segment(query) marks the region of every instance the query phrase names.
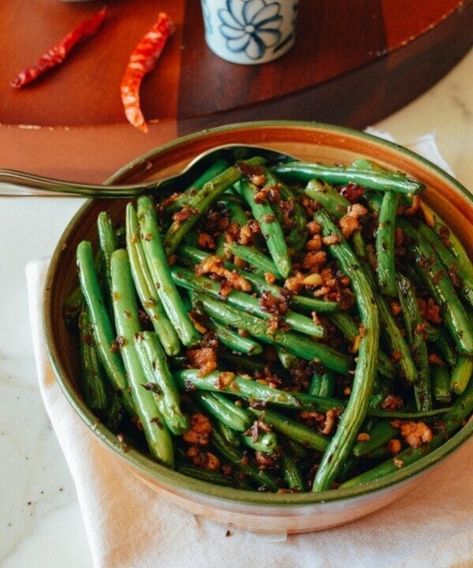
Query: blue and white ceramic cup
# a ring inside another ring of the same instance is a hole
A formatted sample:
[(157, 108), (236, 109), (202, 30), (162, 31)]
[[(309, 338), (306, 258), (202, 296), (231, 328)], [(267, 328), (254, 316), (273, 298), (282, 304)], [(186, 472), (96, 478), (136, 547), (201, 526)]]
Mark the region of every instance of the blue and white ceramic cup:
[(299, 0), (201, 0), (205, 31), (205, 37), (207, 45), (216, 55), (228, 61), (239, 64), (259, 64), (271, 61), (283, 55), (293, 46), (295, 38), (295, 29)]

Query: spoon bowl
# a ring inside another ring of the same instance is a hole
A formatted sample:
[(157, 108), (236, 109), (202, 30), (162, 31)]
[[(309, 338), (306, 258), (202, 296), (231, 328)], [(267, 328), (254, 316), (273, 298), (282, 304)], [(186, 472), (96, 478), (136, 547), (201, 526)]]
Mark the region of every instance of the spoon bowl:
[(90, 184), (65, 181), (12, 170), (0, 169), (0, 196), (9, 197), (54, 197), (105, 198), (135, 198), (145, 193), (158, 191), (162, 195), (169, 194), (182, 189), (188, 185), (209, 167), (216, 159), (226, 159), (231, 163), (257, 155), (263, 157), (272, 165), (278, 163), (296, 160), (292, 156), (272, 149), (258, 146), (235, 144), (225, 144), (200, 153), (179, 173), (159, 180), (143, 183), (125, 185), (109, 184)]

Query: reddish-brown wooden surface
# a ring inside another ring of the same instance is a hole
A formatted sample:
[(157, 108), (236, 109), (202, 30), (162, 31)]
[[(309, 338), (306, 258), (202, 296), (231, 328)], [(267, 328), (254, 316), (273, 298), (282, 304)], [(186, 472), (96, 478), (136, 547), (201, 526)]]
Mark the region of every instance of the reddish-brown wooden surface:
[[(401, 107), (427, 89), (464, 55), (473, 42), (473, 0), (301, 0), (296, 43), (293, 49), (281, 59), (262, 66), (239, 66), (221, 60), (206, 47), (203, 35), (200, 2), (196, 0), (115, 0), (109, 3), (109, 16), (102, 30), (73, 54), (64, 66), (22, 91), (13, 90), (8, 83), (20, 69), (36, 61), (41, 54), (82, 20), (100, 8), (101, 3), (62, 3), (55, 0), (8, 0), (0, 4), (0, 51), (2, 58), (0, 71), (0, 166), (15, 167), (81, 179), (99, 179), (125, 161), (177, 135), (228, 122), (263, 119), (296, 119), (325, 121), (362, 128)], [(148, 136), (135, 131), (125, 121), (119, 95), (119, 85), (130, 51), (162, 10), (166, 10), (177, 23), (177, 30), (153, 73), (145, 79), (142, 89), (142, 108), (152, 127)], [(49, 152), (60, 160), (56, 167), (52, 167)]]

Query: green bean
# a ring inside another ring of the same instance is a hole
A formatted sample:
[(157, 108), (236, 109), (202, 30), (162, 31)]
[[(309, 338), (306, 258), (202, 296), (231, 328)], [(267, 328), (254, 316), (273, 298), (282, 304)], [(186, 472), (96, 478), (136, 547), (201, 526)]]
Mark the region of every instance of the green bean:
[(271, 257), (275, 265), (277, 270), (276, 274), (280, 274), (283, 278), (287, 278), (291, 270), (291, 261), (282, 229), (280, 224), (277, 219), (271, 206), (268, 202), (257, 202), (255, 196), (258, 190), (254, 185), (244, 180), (240, 180), (235, 186), (239, 194), (243, 197), (250, 207), (254, 217), (259, 223), (260, 229), (269, 251)]
[(379, 337), (379, 320), (373, 290), (355, 255), (341, 233), (325, 211), (318, 211), (313, 218), (321, 225), (324, 236), (333, 235), (338, 236), (338, 243), (328, 247), (330, 252), (337, 260), (341, 268), (350, 278), (356, 296), (361, 322), (364, 328), (363, 336), (360, 341), (358, 356), (350, 398), (346, 408), (340, 419), (335, 433), (323, 457), (314, 480), (313, 491), (319, 491), (328, 489), (337, 476), (344, 459), (349, 455), (353, 442), (366, 415), (369, 399), (376, 374), (376, 365), (378, 357)]
[(449, 334), (442, 328), (440, 331), (438, 339), (434, 340), (434, 345), (442, 357), (450, 367), (455, 367), (457, 360), (457, 355), (450, 341)]
[(353, 454), (357, 457), (362, 457), (374, 450), (384, 445), (392, 439), (399, 435), (399, 429), (394, 427), (389, 420), (378, 420), (369, 431), (369, 439), (364, 441), (357, 441), (353, 448)]
[(237, 484), (236, 480), (231, 477), (226, 476), (219, 472), (197, 467), (184, 462), (178, 461), (176, 464), (176, 471), (182, 474), (211, 484), (228, 487), (235, 487)]
[(149, 269), (141, 240), (138, 219), (134, 206), (130, 203), (127, 207), (126, 212), (126, 241), (134, 283), (143, 308), (149, 317), (152, 324), (166, 353), (170, 356), (179, 354), (180, 344), (179, 339), (173, 326), (167, 317), (155, 286)]
[[(266, 183), (279, 188), (280, 194), (282, 199), (291, 204), (291, 227), (286, 238), (287, 243), (290, 249), (297, 252), (305, 247), (308, 238), (307, 221), (306, 216), (303, 208), (290, 188), (275, 177), (269, 169), (265, 170)], [(281, 224), (284, 226), (284, 215), (280, 203), (275, 203), (275, 211)]]
[[(398, 354), (399, 360), (399, 365), (402, 375), (410, 382), (415, 383), (418, 378), (417, 370), (412, 355), (402, 332), (399, 328), (384, 297), (379, 294), (375, 294), (375, 299), (379, 313), (379, 317), (382, 328), (382, 334), (390, 345), (392, 353)], [(366, 252), (363, 237), (358, 231), (353, 238), (353, 242), (355, 249), (365, 273), (365, 274), (374, 290), (376, 287), (376, 283), (374, 275), (370, 265), (366, 258)]]
[[(473, 267), (470, 259), (461, 254), (461, 263), (452, 253), (453, 247), (448, 248), (444, 242), (436, 232), (425, 224), (421, 222), (417, 228), (419, 235), (426, 239), (435, 251), (444, 267), (448, 273), (452, 278), (459, 277), (461, 284), (459, 290), (472, 308), (473, 306)], [(453, 234), (449, 232), (449, 238)]]
[(260, 432), (255, 440), (252, 434), (246, 434), (242, 435), (242, 440), (245, 445), (250, 448), (256, 451), (269, 454), (273, 454), (278, 448), (278, 440), (277, 435), (273, 432)]
[(199, 296), (199, 300), (209, 316), (223, 323), (248, 332), (257, 339), (265, 343), (275, 344), (286, 348), (293, 353), (306, 360), (319, 362), (334, 371), (342, 374), (349, 371), (351, 364), (351, 358), (342, 354), (323, 344), (313, 341), (309, 338), (290, 331), (284, 331), (276, 330), (273, 334), (269, 331), (264, 320), (238, 310), (208, 296)]
[(213, 428), (218, 430), (220, 436), (224, 439), (225, 443), (233, 447), (238, 448), (241, 446), (241, 441), (240, 434), (236, 431), (232, 429), (225, 424), (219, 420), (213, 420)]
[(189, 428), (189, 423), (187, 418), (181, 410), (181, 403), (179, 393), (170, 370), (165, 353), (159, 342), (155, 333), (146, 331), (135, 334), (135, 347), (139, 358), (147, 379), (150, 386), (156, 385), (160, 392), (158, 398), (158, 407), (168, 427), (172, 433), (177, 435), (182, 434)]
[(197, 393), (197, 398), (204, 409), (218, 420), (233, 430), (240, 432), (246, 432), (253, 422), (250, 413), (245, 409), (237, 406), (220, 394), (207, 392)]
[(111, 301), (111, 284), (110, 265), (112, 253), (116, 250), (117, 246), (116, 238), (111, 220), (107, 212), (103, 211), (99, 213), (97, 220), (97, 229), (99, 241), (100, 255), (100, 261), (101, 271), (103, 274), (103, 283), (106, 291), (107, 299)]
[(93, 342), (93, 330), (90, 321), (90, 316), (86, 307), (82, 307), (79, 317), (80, 343), (81, 374), (84, 399), (89, 407), (96, 412), (101, 413), (107, 408), (108, 404), (107, 392), (105, 382), (104, 372)]
[(99, 284), (90, 241), (82, 241), (77, 248), (77, 260), (81, 289), (88, 308), (93, 330), (95, 345), (107, 376), (113, 388), (121, 393), (125, 406), (131, 415), (136, 414), (131, 396), (123, 363), (119, 353), (114, 349), (116, 336), (113, 329)]
[(470, 381), (473, 374), (473, 358), (463, 356), (459, 356), (456, 364), (452, 371), (450, 388), (454, 394), (461, 395), (467, 387)]
[(151, 200), (147, 197), (140, 197), (138, 201), (138, 217), (141, 228), (141, 235), (144, 251), (151, 274), (157, 288), (158, 295), (163, 305), (165, 311), (183, 344), (187, 346), (195, 344), (200, 340), (200, 336), (185, 310), (178, 292), (171, 275), (159, 232), (156, 216)]
[(305, 393), (284, 391), (263, 384), (254, 380), (248, 375), (217, 371), (210, 373), (204, 377), (200, 377), (198, 369), (186, 369), (174, 372), (174, 374), (179, 386), (188, 390), (199, 390), (222, 393), (243, 398), (249, 401), (256, 401), (301, 410), (319, 411), (324, 412), (333, 408), (343, 408), (344, 403), (338, 399), (331, 399), (312, 396)]
[(305, 485), (303, 479), (296, 462), (289, 456), (284, 452), (281, 457), (281, 463), (283, 478), (289, 488), (298, 492), (305, 492)]
[(103, 416), (103, 421), (106, 427), (112, 432), (116, 433), (123, 418), (124, 414), (124, 407), (121, 396), (116, 392), (112, 392), (110, 398), (109, 402), (104, 418)]
[(381, 292), (385, 295), (393, 297), (397, 295), (395, 264), (395, 240), (396, 218), (397, 210), (399, 202), (399, 195), (389, 191), (384, 194), (380, 211), (378, 228), (376, 234), (377, 274), (378, 282)]
[(374, 172), (361, 170), (350, 167), (338, 166), (329, 166), (321, 164), (315, 164), (300, 162), (290, 162), (273, 167), (273, 171), (279, 176), (296, 180), (296, 181), (307, 182), (314, 178), (325, 181), (332, 184), (339, 185), (353, 183), (360, 185), (366, 188), (381, 191), (394, 191), (404, 193), (419, 193), (424, 189), (425, 185), (396, 172)]
[(212, 443), (221, 455), (236, 468), (258, 485), (258, 488), (263, 488), (272, 491), (277, 491), (278, 487), (275, 481), (268, 473), (258, 469), (255, 465), (248, 461), (240, 451), (233, 447), (226, 445), (224, 440), (216, 430), (213, 430), (212, 435)]
[(450, 403), (451, 399), (450, 386), (451, 381), (451, 377), (448, 368), (444, 365), (438, 365), (433, 367), (432, 372), (433, 393), (436, 401), (440, 403)]
[[(189, 197), (186, 205), (189, 209), (189, 216), (183, 221), (174, 221), (164, 236), (164, 247), (167, 254), (172, 254), (176, 249), (184, 238), (194, 226), (202, 215), (224, 192), (235, 184), (243, 175), (242, 170), (237, 164), (228, 168), (203, 186), (196, 194)], [(247, 166), (261, 165), (264, 161), (260, 158), (256, 157), (244, 162)]]
[[(221, 289), (219, 283), (205, 277), (199, 277), (191, 270), (178, 266), (174, 266), (170, 271), (176, 285), (198, 292), (203, 292), (217, 298), (221, 298)], [(229, 304), (238, 308), (248, 313), (253, 314), (263, 319), (267, 320), (271, 319), (271, 314), (265, 311), (260, 305), (258, 299), (251, 295), (237, 290), (231, 290), (225, 299)], [(295, 330), (313, 337), (322, 338), (326, 332), (321, 325), (315, 323), (308, 317), (289, 310), (283, 317), (285, 323)]]
[(297, 366), (298, 362), (298, 358), (294, 354), (290, 352), (286, 349), (281, 347), (276, 347), (276, 351), (280, 362), (284, 369), (289, 370)]
[(332, 373), (328, 373), (320, 374), (314, 373), (310, 385), (309, 390), (309, 394), (320, 397), (325, 398), (330, 398), (333, 396), (335, 387), (335, 375)]
[(250, 355), (258, 355), (262, 353), (262, 347), (256, 342), (250, 338), (243, 337), (232, 330), (216, 322), (212, 322), (212, 325), (217, 338), (222, 344), (233, 351), (234, 351)]
[(210, 165), (208, 169), (201, 174), (186, 190), (178, 194), (175, 199), (166, 205), (166, 213), (173, 213), (180, 209), (184, 205), (188, 204), (189, 200), (195, 196), (197, 192), (201, 190), (205, 184), (209, 182), (214, 178), (225, 171), (229, 166), (228, 162), (223, 159), (218, 159)]
[(397, 284), (402, 313), (409, 343), (418, 372), (418, 376), (417, 380), (414, 384), (414, 391), (417, 409), (423, 411), (432, 409), (432, 396), (430, 380), (430, 370), (427, 347), (424, 338), (418, 327), (423, 325), (424, 321), (420, 314), (414, 287), (408, 279), (402, 275), (398, 273)]
[(120, 341), (120, 351), (129, 378), (131, 390), (137, 413), (143, 428), (151, 455), (168, 467), (173, 467), (174, 460), (171, 437), (165, 425), (152, 392), (143, 387), (148, 383), (136, 350), (134, 338), (140, 331), (139, 317), (132, 277), (127, 252), (123, 249), (118, 249), (112, 254), (111, 263), (112, 290), (113, 306), (116, 326)]
[(447, 251), (456, 260), (456, 265), (461, 270), (465, 297), (469, 296), (471, 299), (470, 291), (473, 285), (473, 263), (465, 248), (455, 233), (450, 230), (443, 219), (439, 216), (437, 212), (433, 212), (425, 203), (421, 203), (424, 212), (432, 217), (433, 229), (443, 243), (445, 239), (448, 244)]
[(394, 473), (399, 470), (399, 466), (404, 467), (418, 460), (437, 448), (445, 442), (446, 438), (455, 433), (462, 425), (464, 421), (473, 411), (473, 382), (471, 382), (463, 393), (444, 416), (442, 421), (443, 427), (441, 431), (433, 436), (432, 440), (428, 445), (424, 445), (418, 448), (408, 448), (402, 451), (397, 455), (395, 460), (391, 459), (357, 476), (342, 484), (342, 488), (354, 487), (380, 478)]
[[(227, 213), (229, 217), (230, 224), (235, 224), (240, 228), (244, 226), (248, 222), (248, 218), (245, 212), (239, 204), (230, 201), (222, 202), (226, 209)], [(224, 256), (226, 244), (225, 239), (225, 233), (219, 235), (217, 239), (217, 248), (215, 254), (219, 256)]]
[(325, 452), (329, 443), (328, 439), (314, 430), (306, 426), (272, 410), (266, 409), (262, 411), (251, 409), (258, 417), (268, 424), (278, 432), (302, 445), (304, 447), (313, 449), (319, 452)]
[[(358, 325), (354, 319), (346, 312), (341, 311), (336, 313), (330, 314), (330, 320), (342, 333), (346, 339), (352, 343), (356, 341), (360, 334), (360, 330)], [(385, 377), (392, 379), (396, 376), (396, 371), (393, 363), (386, 353), (379, 348), (378, 355), (378, 372)]]
[(281, 276), (279, 271), (274, 262), (265, 255), (255, 249), (235, 243), (232, 243), (227, 246), (227, 250), (248, 263), (257, 271), (261, 273), (269, 273), (279, 277)]
[(473, 332), (469, 316), (463, 307), (457, 295), (452, 282), (445, 272), (436, 253), (430, 244), (406, 221), (401, 219), (399, 223), (402, 230), (411, 240), (411, 244), (415, 257), (416, 266), (421, 274), (429, 291), (441, 309), (444, 320), (459, 352), (468, 355), (473, 355)]
[(311, 179), (304, 190), (306, 195), (327, 210), (330, 215), (336, 219), (340, 219), (345, 214), (350, 203), (346, 198), (339, 194), (337, 190), (331, 186), (325, 183), (322, 183), (314, 179)]

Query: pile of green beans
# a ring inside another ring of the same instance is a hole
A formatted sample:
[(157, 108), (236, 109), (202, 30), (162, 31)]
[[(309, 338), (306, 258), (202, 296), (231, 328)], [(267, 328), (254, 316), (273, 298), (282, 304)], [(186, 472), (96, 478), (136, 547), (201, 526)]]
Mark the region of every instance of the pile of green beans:
[[(244, 162), (229, 163), (219, 160), (165, 206), (157, 196), (144, 196), (127, 205), (122, 225), (114, 226), (105, 210), (98, 215), (96, 244), (84, 240), (77, 248), (78, 285), (65, 301), (64, 314), (70, 329), (76, 331), (81, 365), (81, 391), (86, 403), (111, 431), (164, 466), (206, 482), (229, 487), (270, 491), (315, 492), (367, 483), (421, 458), (458, 430), (473, 411), (473, 265), (465, 248), (437, 214), (413, 207), (424, 184), (361, 158), (346, 166), (290, 162), (273, 166), (257, 155)], [(411, 439), (404, 432), (422, 433)], [(116, 234), (126, 235), (122, 246)]]

